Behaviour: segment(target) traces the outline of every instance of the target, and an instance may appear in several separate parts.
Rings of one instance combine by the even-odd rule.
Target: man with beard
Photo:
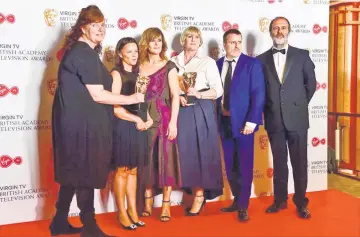
[[[306,197],[307,181],[307,133],[309,125],[308,105],[316,89],[315,65],[310,58],[308,51],[293,47],[288,44],[288,38],[291,28],[289,21],[284,17],[277,17],[271,21],[269,28],[270,35],[273,41],[273,47],[257,57],[263,63],[266,85],[266,99],[264,111],[265,127],[269,137],[273,158],[274,177],[273,181],[274,189],[274,203],[265,211],[268,213],[274,213],[287,207],[288,191],[288,172],[287,159],[289,150],[293,174],[295,189],[295,193],[293,197],[293,201],[297,208],[297,212],[299,217],[306,219],[310,218],[310,213],[307,207],[309,201]]]

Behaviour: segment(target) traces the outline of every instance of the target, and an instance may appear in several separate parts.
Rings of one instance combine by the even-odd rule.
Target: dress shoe
[[[302,209],[297,209],[298,216],[301,218],[305,219],[309,219],[311,216],[310,211],[306,208],[300,208]]]
[[[222,212],[233,212],[237,211],[237,206],[235,201],[229,206],[221,209]]]
[[[247,209],[241,208],[243,209],[239,209],[238,212],[238,220],[241,222],[245,222],[249,220],[248,213]]]
[[[274,203],[269,207],[266,209],[266,213],[275,213],[282,209],[286,209],[287,208],[287,204],[288,203],[284,202],[279,204]]]
[[[73,227],[73,226],[69,224],[65,227],[59,227],[54,225],[50,225],[49,230],[50,228],[51,236],[66,235],[72,235],[79,234],[82,230],[82,228]]]
[[[55,215],[49,227],[51,234],[51,236],[64,235],[73,235],[78,234],[81,232],[82,228],[73,227],[68,221],[67,216],[68,215],[65,216]]]

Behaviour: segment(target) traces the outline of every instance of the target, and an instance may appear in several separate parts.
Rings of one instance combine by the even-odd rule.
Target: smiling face
[[[94,44],[97,45],[101,43],[104,39],[106,32],[105,22],[103,21],[101,22],[95,22],[88,24],[84,27],[82,28],[83,36],[88,40]]]
[[[189,51],[197,51],[199,49],[201,42],[201,38],[199,34],[195,33],[188,33],[185,38],[184,44],[184,48]]]
[[[271,37],[273,41],[273,45],[277,48],[282,48],[286,45],[288,44],[288,37],[290,30],[287,20],[283,19],[284,18],[279,18],[273,22],[271,29]]]

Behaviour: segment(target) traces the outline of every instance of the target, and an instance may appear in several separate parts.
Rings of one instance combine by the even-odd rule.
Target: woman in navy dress
[[[178,123],[179,129],[178,142],[180,158],[181,172],[183,179],[183,189],[187,192],[194,195],[194,201],[191,208],[187,209],[187,216],[193,216],[198,215],[200,210],[205,204],[207,199],[212,199],[223,194],[223,182],[219,141],[214,106],[214,100],[222,95],[223,91],[220,76],[215,61],[211,58],[202,54],[199,48],[203,44],[201,32],[198,28],[191,26],[184,30],[180,38],[180,41],[184,49],[180,54],[172,58],[179,69],[180,77],[187,73],[191,73],[193,77],[197,77],[194,87],[182,92],[187,94],[188,99],[192,97],[194,101],[190,102],[182,95],[180,100],[182,106],[180,109]]]
[[[152,124],[152,120],[147,121],[147,103],[138,103],[140,104],[124,105],[114,105],[114,111],[116,118],[114,122],[113,165],[116,170],[114,182],[114,192],[118,209],[118,220],[123,227],[128,230],[134,230],[138,227],[142,227],[146,224],[139,220],[136,207],[137,171],[138,165],[145,165],[147,161],[146,157],[148,153],[148,135],[147,130]],[[135,93],[136,83],[138,75],[138,44],[134,38],[127,37],[119,40],[115,49],[116,65],[111,73],[113,78],[112,92],[117,94],[128,95]],[[125,209],[125,195],[127,202],[127,209]]]
[[[94,209],[94,189],[101,189],[106,186],[112,154],[113,116],[113,104],[129,104],[143,102],[143,95],[137,94],[129,96],[111,94],[112,78],[99,57],[101,50],[101,43],[105,36],[105,28],[104,16],[97,6],[92,5],[82,9],[76,22],[65,41],[65,53],[61,61],[58,72],[58,85],[53,102],[52,119],[52,129],[55,175],[55,179],[60,185],[56,207],[56,213],[50,226],[51,235],[70,234],[76,234],[81,232],[80,237],[107,237],[96,224]],[[80,219],[83,224],[83,228],[76,228],[71,226],[67,219],[71,202],[75,193],[80,211]]]

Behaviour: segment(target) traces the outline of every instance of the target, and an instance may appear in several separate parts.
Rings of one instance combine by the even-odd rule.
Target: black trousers
[[[285,131],[268,133],[273,156],[274,175],[273,179],[275,203],[279,204],[288,200],[288,167],[287,163],[288,151],[289,150],[293,174],[295,193],[292,200],[299,209],[307,207],[309,201],[306,197],[306,193],[308,178],[308,172],[307,164],[308,166],[307,151],[307,130],[297,131],[291,131],[283,130]]]
[[[80,209],[80,219],[84,225],[93,223],[95,214],[94,203],[94,189],[90,188],[78,188],[67,186],[61,185],[58,195],[58,199],[56,203],[56,207],[57,211],[55,217],[63,220],[65,217],[67,221],[70,205],[74,195],[76,195],[78,208]]]

